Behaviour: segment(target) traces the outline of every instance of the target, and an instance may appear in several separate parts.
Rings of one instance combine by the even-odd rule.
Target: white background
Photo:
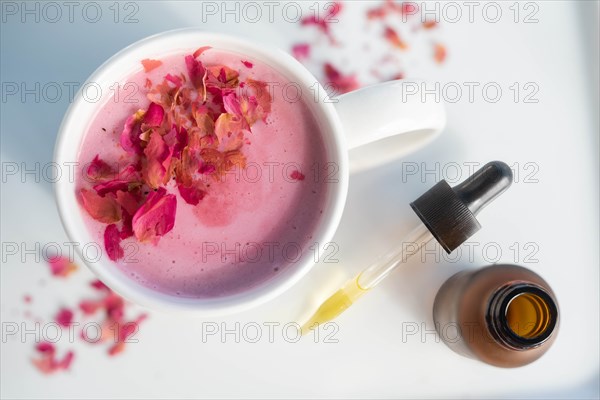
[[[70,371],[45,377],[32,367],[34,339],[12,337],[1,344],[1,394],[3,398],[214,397],[571,397],[598,397],[599,364],[598,91],[597,3],[591,2],[538,1],[537,23],[514,23],[509,2],[500,2],[504,14],[499,23],[487,23],[478,9],[471,24],[465,14],[459,23],[443,22],[435,37],[448,46],[448,61],[441,67],[431,61],[429,39],[415,34],[412,51],[404,57],[406,75],[441,82],[498,82],[504,94],[496,104],[485,101],[477,90],[474,103],[464,98],[448,107],[448,127],[435,143],[405,159],[379,169],[353,176],[346,211],[335,240],[339,245],[338,263],[317,265],[297,286],[272,302],[244,314],[221,319],[199,320],[152,313],[137,336],[139,343],[129,345],[123,354],[110,359],[103,348],[75,342],[76,358]],[[300,321],[321,300],[380,253],[397,245],[413,221],[408,204],[440,178],[454,178],[454,165],[460,165],[465,179],[468,162],[484,162],[500,158],[520,171],[519,181],[478,217],[484,228],[470,241],[476,244],[472,258],[464,252],[455,263],[444,259],[410,262],[338,319],[337,343],[314,342],[314,336],[293,344],[284,339],[281,327],[276,328],[273,343],[269,343],[267,327],[258,343],[215,335],[202,342],[202,331],[208,321],[235,330],[235,324]],[[433,330],[431,309],[436,290],[452,273],[497,261],[493,251],[485,255],[483,245],[493,243],[503,251],[498,261],[515,262],[514,242],[521,249],[516,261],[542,275],[556,291],[562,315],[559,334],[555,344],[541,360],[520,369],[502,370],[454,354],[432,334],[406,336],[407,323]],[[191,26],[232,33],[288,49],[294,42],[319,40],[313,29],[302,29],[276,15],[274,24],[265,16],[258,24],[211,16],[203,24],[201,3],[177,2],[138,2],[137,23],[114,23],[110,2],[100,2],[104,15],[97,24],[87,23],[76,8],[73,24],[65,16],[56,24],[3,14],[1,29],[1,82],[49,83],[83,82],[105,59],[132,42],[159,31]],[[22,322],[25,308],[47,321],[62,304],[73,304],[90,293],[85,285],[93,276],[84,268],[67,280],[50,279],[46,263],[3,254],[1,273],[1,322]],[[51,162],[55,135],[68,102],[66,91],[57,103],[12,95],[1,102],[1,156],[3,165],[13,162],[29,166]],[[67,241],[54,205],[51,184],[30,175],[22,182],[19,176],[3,178],[1,200],[2,242],[34,244]],[[332,29],[345,46],[330,52],[325,45],[318,48],[314,59],[332,57],[348,72],[355,71],[366,84],[376,59],[363,53],[365,41],[387,52],[376,25],[365,25],[364,10],[374,3],[351,2]],[[514,102],[509,86],[533,81],[539,88],[537,103]],[[413,164],[441,174],[404,176]],[[525,258],[530,241],[537,250],[533,260]],[[33,296],[33,305],[26,307],[22,299],[27,292]],[[533,170],[535,182],[523,181]],[[316,62],[308,66],[319,74]],[[60,352],[72,346],[59,344]]]

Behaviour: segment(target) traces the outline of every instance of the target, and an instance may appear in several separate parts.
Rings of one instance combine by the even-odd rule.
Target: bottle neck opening
[[[518,283],[505,286],[496,291],[490,301],[486,318],[491,332],[494,338],[510,348],[518,350],[525,350],[539,346],[551,336],[556,326],[558,315],[557,306],[553,298],[542,288],[536,285],[528,283]]]

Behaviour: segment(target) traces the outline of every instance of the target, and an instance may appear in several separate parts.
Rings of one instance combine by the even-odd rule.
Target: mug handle
[[[431,94],[425,95],[421,90],[424,84],[422,81],[395,80],[362,88],[337,97],[335,107],[344,129],[349,152],[350,172],[357,172],[384,164],[414,152],[429,143],[440,134],[446,124],[446,115],[443,103],[438,101]]]

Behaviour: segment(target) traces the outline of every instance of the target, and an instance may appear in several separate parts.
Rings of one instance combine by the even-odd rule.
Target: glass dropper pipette
[[[462,183],[453,188],[444,180],[439,182],[410,205],[422,222],[408,234],[399,249],[393,249],[357,275],[322,303],[315,313],[301,327],[302,335],[335,318],[347,309],[358,299],[388,276],[394,269],[407,262],[410,257],[418,253],[429,242],[435,238],[447,253],[451,252],[481,228],[475,216],[480,210],[507,189],[512,182],[512,171],[504,162],[496,161],[487,164]]]
[[[360,297],[378,284],[392,272],[396,268],[407,261],[410,257],[419,252],[421,248],[434,238],[425,225],[419,224],[407,237],[400,250],[396,248],[386,254],[367,268],[350,280],[341,288],[325,301],[321,305],[309,320],[301,327],[302,335],[322,324],[332,320],[348,308]]]

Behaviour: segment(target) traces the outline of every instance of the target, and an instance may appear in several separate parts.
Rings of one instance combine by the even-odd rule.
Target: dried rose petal
[[[86,174],[88,178],[94,181],[104,180],[110,177],[114,176],[115,172],[111,166],[104,161],[100,159],[98,153],[89,165],[86,170]]]
[[[129,192],[118,191],[116,194],[116,201],[121,208],[129,214],[133,216],[139,207],[139,203],[137,198]]]
[[[157,68],[162,65],[162,61],[158,60],[149,59],[145,59],[141,61],[141,62],[144,68],[145,72],[149,72],[156,68]]]
[[[220,149],[224,151],[235,150],[239,148],[243,142],[242,141],[243,135],[241,131],[247,128],[248,124],[245,118],[241,116],[237,116],[228,113],[224,113],[220,115],[215,124],[215,134],[216,134],[220,144]],[[236,143],[229,143],[230,139],[234,139]]]
[[[447,56],[446,46],[442,45],[443,44],[436,43],[434,46],[434,58],[437,63],[440,64],[444,62]]]
[[[111,224],[106,227],[104,234],[104,241],[105,249],[109,258],[113,261],[116,261],[124,256],[124,250],[120,245],[121,239],[119,231],[115,224]]]
[[[91,282],[90,281],[90,286],[98,290],[106,290],[110,291],[110,289],[100,280],[97,279]]]
[[[69,368],[75,354],[71,351],[66,353],[62,360],[59,361],[55,356],[56,351],[53,344],[46,342],[41,342],[36,346],[36,350],[40,353],[40,358],[32,359],[32,362],[41,373],[48,374],[54,373],[60,370],[65,370]]]
[[[128,212],[124,210],[123,213],[122,226],[120,232],[120,238],[123,240],[133,236],[133,232],[132,223],[133,214],[129,214]]]
[[[266,116],[270,113],[272,100],[267,83],[250,78],[247,80],[248,88],[239,100],[239,106],[241,114],[249,126],[254,125],[257,121],[262,120],[266,122]],[[247,129],[246,127],[242,127],[242,129]]]
[[[428,20],[424,22],[423,21],[422,25],[424,29],[432,29],[438,26],[437,21],[433,20]]]
[[[104,196],[108,193],[115,193],[118,191],[129,191],[133,187],[139,186],[139,176],[137,171],[138,167],[134,165],[128,165],[118,174],[116,179],[98,184],[92,187],[99,196]]]
[[[304,17],[301,21],[301,25],[315,25],[318,29],[329,37],[331,41],[334,41],[330,31],[330,24],[338,21],[334,18],[342,11],[342,2],[334,2],[330,3],[327,3],[328,11],[321,19],[320,12],[314,13],[308,17]]]
[[[383,18],[388,15],[388,10],[386,7],[382,6],[367,11],[367,18],[370,19],[378,19]]]
[[[189,136],[187,130],[183,127],[179,127],[181,128],[177,130],[176,137],[177,141],[173,146],[172,154],[173,152],[173,157],[180,158],[182,152],[184,148],[188,145],[189,141]]]
[[[252,63],[248,61],[243,60],[241,61],[244,66],[250,69],[253,68],[253,63]]]
[[[51,271],[52,275],[56,276],[65,277],[77,270],[77,265],[71,262],[69,258],[61,256],[54,256],[56,257],[51,257],[48,261]]]
[[[294,45],[292,48],[292,53],[294,57],[298,60],[302,60],[308,58],[310,54],[310,45],[306,43],[301,43]]]
[[[164,117],[164,111],[163,107],[153,102],[149,106],[145,114],[142,122],[148,126],[157,127],[161,125]]]
[[[117,179],[110,181],[106,182],[96,185],[93,187],[97,194],[104,197],[107,193],[114,193],[118,191],[125,191],[129,190],[130,182],[125,180]]]
[[[408,46],[400,37],[398,33],[392,28],[388,26],[386,26],[384,32],[384,37],[394,46],[402,50],[407,50]]]
[[[84,314],[89,315],[94,314],[99,309],[103,306],[103,302],[101,301],[88,300],[84,300],[79,303],[79,308]]]
[[[214,173],[216,169],[214,165],[203,163],[202,164],[198,170],[199,173],[205,175]]]
[[[223,102],[226,112],[232,115],[234,115],[242,117],[242,112],[239,101],[236,94],[234,93],[230,93],[230,94],[223,96]]]
[[[94,192],[85,189],[81,189],[80,192],[81,201],[84,208],[93,219],[108,224],[117,222],[121,220],[121,208],[113,196],[110,195],[102,197]]]
[[[109,292],[104,299],[104,307],[107,315],[111,320],[116,321],[121,321],[125,314],[124,310],[125,302],[123,298],[113,292]]]
[[[176,88],[180,88],[181,87],[183,83],[182,79],[178,76],[174,76],[170,74],[167,74],[164,79],[172,83]]]
[[[219,65],[215,66],[208,67],[210,74],[210,83],[217,83],[226,88],[234,88],[238,86],[239,82],[239,72],[227,66],[223,65]]]
[[[58,363],[59,368],[62,369],[68,369],[70,366],[74,358],[74,352],[72,351],[70,351],[66,353],[64,358]]]
[[[145,114],[145,110],[138,110],[136,113],[127,118],[122,132],[120,138],[120,143],[123,149],[130,154],[134,155],[142,153],[141,140],[140,141],[141,129],[141,121]]]
[[[147,166],[144,172],[145,182],[152,188],[157,188],[165,183],[169,178],[167,174],[169,167],[172,155],[171,149],[167,145],[158,131],[152,131],[148,144],[144,150],[144,154],[147,159]]]
[[[132,224],[134,234],[138,241],[143,242],[151,241],[155,244],[160,237],[172,230],[175,221],[176,207],[176,197],[171,194],[167,194],[165,189],[161,187],[156,191],[150,193],[145,202],[136,213],[133,217]]]
[[[182,185],[178,185],[178,189],[181,196],[187,203],[193,205],[197,205],[207,194],[205,186],[200,182],[195,182],[189,187]]]
[[[330,63],[326,63],[324,66],[324,70],[327,81],[332,86],[335,91],[343,94],[359,88],[360,86],[355,76],[351,75],[345,76],[339,71]]]
[[[61,326],[65,327],[69,327],[72,323],[74,313],[70,309],[66,308],[62,308],[57,314],[55,317],[55,321]]]
[[[136,320],[127,322],[116,322],[116,329],[118,333],[118,340],[114,345],[109,348],[108,352],[111,357],[122,352],[124,349],[128,338],[139,330],[139,324],[147,318],[147,314],[141,314]]]
[[[398,11],[403,15],[413,15],[417,13],[419,9],[419,8],[416,2],[403,2],[399,5],[390,0],[388,0],[388,2],[391,6],[394,10],[394,8]]]
[[[248,91],[255,97],[263,115],[262,119],[265,119],[267,114],[271,112],[272,97],[267,82],[251,79],[253,78],[248,78],[246,82],[247,82],[248,86]],[[243,112],[248,112],[244,108],[242,103],[242,108]]]
[[[295,170],[291,173],[290,177],[295,180],[302,181],[305,179],[305,175],[300,172],[301,171]]]
[[[206,74],[206,70],[203,65],[200,61],[196,60],[194,56],[188,55],[185,59],[187,69],[190,80],[195,88],[198,89],[204,87],[204,81]]]
[[[36,345],[36,350],[41,353],[52,354],[56,353],[55,352],[55,347],[52,343],[43,341],[45,342],[41,342]]]
[[[196,58],[200,56],[203,52],[212,48],[211,46],[204,46],[199,48],[193,53],[193,57]]]
[[[125,343],[120,341],[119,341],[109,348],[108,353],[110,356],[114,356],[122,352],[125,348]]]

